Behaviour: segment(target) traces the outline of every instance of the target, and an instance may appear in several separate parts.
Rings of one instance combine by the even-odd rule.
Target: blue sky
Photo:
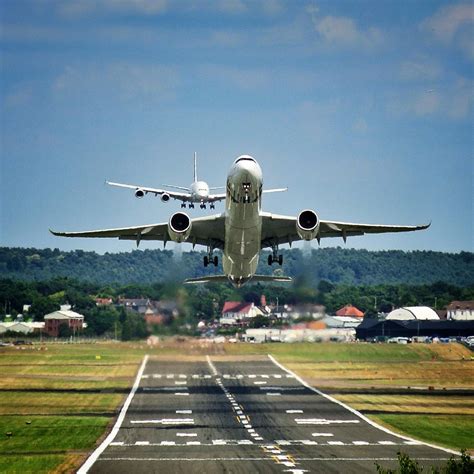
[[[429,1],[329,1],[77,0],[73,2],[8,0],[1,2],[1,92],[0,96],[1,166],[0,245],[108,251],[131,251],[135,244],[111,239],[60,239],[49,234],[48,229],[83,230],[164,222],[179,208],[179,203],[163,204],[158,198],[135,199],[131,192],[104,186],[105,179],[157,187],[165,182],[188,186],[192,179],[192,154],[198,151],[200,177],[213,186],[223,185],[232,161],[240,154],[252,154],[262,166],[266,187],[289,186],[289,193],[264,197],[264,210],[293,216],[306,207],[316,210],[322,219],[391,224],[418,224],[433,221],[429,231],[402,235],[367,236],[348,239],[348,248],[460,251],[473,249],[473,114],[474,8],[472,3]],[[341,239],[325,239],[321,246],[344,245]],[[157,243],[143,243],[140,248],[162,247]],[[205,213],[196,208],[190,215],[199,217]]]

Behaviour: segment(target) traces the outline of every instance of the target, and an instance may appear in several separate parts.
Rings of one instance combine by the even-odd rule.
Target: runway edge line
[[[109,434],[96,450],[94,451],[77,472],[77,474],[86,474],[102,453],[114,439],[118,432],[125,417],[126,413],[137,390],[141,380],[149,356],[145,355],[137,375],[133,386],[122,408],[113,428]]]
[[[374,427],[391,435],[405,440],[419,443],[434,449],[441,450],[448,453],[460,456],[460,452],[428,443],[396,433],[376,423],[358,411],[342,402],[330,396],[311,386],[295,373],[285,367],[271,355],[267,354],[268,357],[274,364],[287,373],[291,375],[308,389],[341,406],[354,414]]]

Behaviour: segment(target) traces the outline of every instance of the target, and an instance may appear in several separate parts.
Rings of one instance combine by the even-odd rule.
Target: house
[[[264,314],[254,303],[238,302],[232,301],[228,301],[224,303],[222,311],[222,316],[219,320],[219,323],[224,326],[230,326],[248,323],[249,320],[257,316],[261,316]]]
[[[99,298],[95,298],[96,306],[108,306],[112,304],[113,302],[112,298],[101,298],[97,297]]]
[[[145,298],[135,298],[131,299],[127,298],[119,298],[118,302],[118,306],[124,306],[128,310],[132,310],[137,312],[144,315],[146,311],[150,305],[150,300]]]
[[[364,317],[364,313],[354,306],[348,304],[336,312],[336,316],[345,316],[349,317],[362,318]]]
[[[178,304],[174,301],[150,301],[148,306],[144,314],[144,318],[147,325],[149,329],[154,325],[159,325],[166,324],[179,315]]]
[[[447,307],[447,320],[474,320],[474,301],[454,301],[450,303]]]
[[[53,337],[58,337],[61,325],[66,325],[73,332],[81,331],[84,327],[84,316],[80,314],[70,310],[59,310],[49,314],[44,317],[45,325],[44,331],[49,335]]]

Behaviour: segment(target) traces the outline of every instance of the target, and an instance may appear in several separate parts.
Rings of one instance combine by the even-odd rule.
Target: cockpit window
[[[241,161],[247,161],[256,162],[252,157],[248,156],[242,156],[238,158],[235,162],[236,163],[240,162]]]

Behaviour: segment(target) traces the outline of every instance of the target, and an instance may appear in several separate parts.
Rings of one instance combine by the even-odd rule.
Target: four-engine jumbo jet
[[[131,189],[135,190],[135,197],[142,198],[149,193],[156,196],[160,195],[163,202],[168,202],[171,198],[182,201],[181,208],[186,208],[186,202],[188,202],[188,208],[194,208],[194,203],[199,203],[201,209],[205,209],[208,202],[211,210],[215,208],[215,202],[223,200],[227,197],[225,193],[217,194],[210,194],[211,191],[225,188],[223,187],[211,187],[204,181],[199,181],[197,177],[197,155],[195,151],[194,156],[194,177],[193,181],[189,187],[185,187],[173,185],[162,185],[166,188],[171,188],[180,190],[182,192],[177,192],[163,189],[146,187],[137,185],[132,185],[106,181],[106,184],[113,186]],[[287,188],[274,189],[264,190],[265,193],[286,191]]]
[[[227,177],[225,213],[192,219],[183,212],[176,212],[170,218],[168,223],[152,224],[132,227],[80,232],[52,232],[55,236],[72,237],[113,237],[124,240],[135,240],[138,246],[141,240],[149,240],[185,242],[207,246],[208,253],[204,258],[204,266],[218,263],[217,256],[213,256],[214,249],[221,249],[223,253],[223,265],[224,275],[216,275],[186,280],[187,283],[202,283],[214,281],[229,281],[238,287],[250,280],[259,281],[291,281],[289,277],[255,275],[261,249],[268,247],[273,250],[268,259],[268,265],[276,262],[282,266],[283,258],[278,253],[278,245],[303,240],[321,239],[327,237],[341,237],[345,240],[350,236],[363,235],[367,233],[406,232],[426,229],[431,225],[404,226],[361,224],[321,220],[313,210],[302,210],[296,218],[261,212],[262,186],[262,171],[255,159],[247,155],[242,155],[236,159]]]

